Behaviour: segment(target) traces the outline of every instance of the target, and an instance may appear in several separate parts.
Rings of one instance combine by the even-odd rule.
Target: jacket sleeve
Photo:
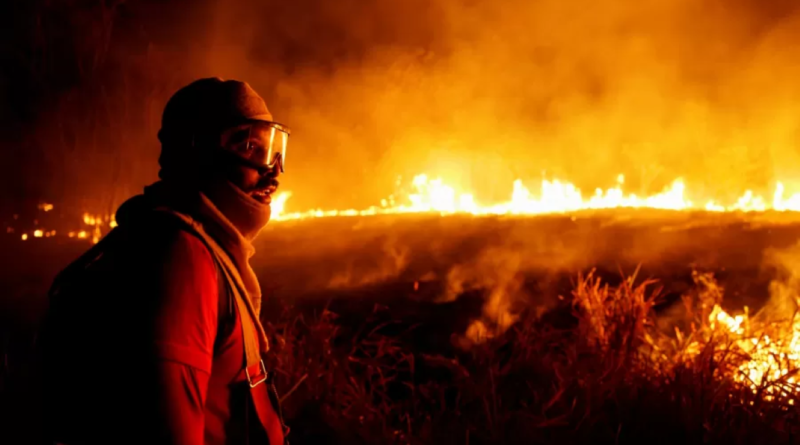
[[[171,444],[202,445],[204,441],[204,404],[209,375],[190,366],[169,360],[164,360],[157,364],[160,378],[161,396],[159,402],[162,415],[159,421],[162,437],[161,444]]]
[[[213,351],[218,322],[218,292],[217,271],[210,253],[200,240],[186,232],[180,231],[160,248],[161,252],[151,269],[156,277],[154,281],[151,330],[155,353],[154,370],[158,380],[153,402],[153,414],[160,413],[147,420],[155,423],[155,429],[161,437],[152,441],[167,444],[202,445],[204,433],[204,409],[213,356]]]

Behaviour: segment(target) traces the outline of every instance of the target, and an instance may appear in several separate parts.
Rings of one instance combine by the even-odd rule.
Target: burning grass
[[[737,200],[723,205],[717,200],[690,194],[683,180],[679,178],[658,193],[639,196],[624,190],[624,175],[618,175],[616,186],[605,189],[596,188],[593,194],[587,195],[569,181],[541,179],[538,192],[531,192],[520,178],[513,182],[510,199],[503,202],[488,203],[478,202],[473,193],[445,183],[441,178],[431,178],[425,173],[414,176],[409,189],[397,191],[398,196],[392,195],[381,200],[381,204],[359,209],[317,209],[287,212],[286,205],[293,193],[288,191],[278,192],[272,203],[272,221],[276,222],[339,217],[369,217],[379,215],[418,214],[438,214],[442,215],[463,214],[477,216],[566,214],[614,209],[636,209],[725,213],[749,213],[762,214],[769,211],[768,218],[775,219],[777,213],[800,213],[800,192],[788,194],[782,182],[777,180],[771,201],[750,190],[745,190]],[[37,218],[30,224],[18,220],[20,215],[15,215],[5,231],[23,241],[35,238],[62,236],[80,239],[90,239],[94,244],[117,225],[114,213],[99,214],[83,213],[80,226],[76,220],[66,224],[53,216],[54,203],[39,203]],[[61,227],[57,230],[53,229],[53,224]]]
[[[415,327],[392,322],[389,312],[377,305],[361,326],[350,328],[337,324],[336,315],[326,310],[311,321],[287,309],[278,322],[268,324],[276,339],[273,358],[296,443],[512,443],[790,443],[798,432],[795,378],[799,362],[794,317],[766,322],[745,314],[733,317],[721,310],[723,292],[711,275],[694,273],[695,288],[684,296],[679,315],[659,320],[654,309],[661,302],[656,281],[637,281],[634,275],[613,288],[590,273],[578,278],[571,297],[544,316],[524,312],[510,329],[464,351],[433,355],[421,353],[407,339]]]

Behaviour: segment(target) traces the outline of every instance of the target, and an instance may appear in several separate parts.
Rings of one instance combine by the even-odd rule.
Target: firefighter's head
[[[219,207],[224,207],[232,200],[250,206],[258,212],[268,211],[272,197],[279,185],[278,178],[285,168],[289,128],[274,121],[264,101],[246,82],[208,78],[195,81],[174,94],[165,107],[158,137],[162,145],[159,161],[161,168],[159,175],[163,180],[196,186],[211,197]],[[235,186],[236,194],[246,196],[228,196],[220,190]]]

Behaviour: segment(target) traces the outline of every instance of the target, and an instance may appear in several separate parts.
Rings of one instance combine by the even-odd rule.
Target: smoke
[[[743,188],[767,189],[779,178],[792,190],[791,178],[798,172],[796,101],[800,64],[795,54],[800,30],[796,1],[645,0],[640,2],[539,0],[338,1],[302,0],[293,2],[219,1],[199,2],[127,2],[108,13],[84,5],[79,13],[64,14],[65,3],[47,17],[78,17],[68,26],[41,27],[45,42],[74,41],[74,62],[67,86],[53,87],[66,71],[53,69],[36,91],[54,99],[41,101],[34,127],[27,127],[16,153],[30,153],[22,159],[9,155],[3,164],[30,173],[44,156],[49,170],[33,179],[37,194],[86,198],[113,189],[117,194],[103,198],[116,204],[156,177],[158,113],[172,91],[194,78],[213,75],[246,80],[265,96],[275,117],[294,128],[283,187],[294,192],[287,209],[367,207],[392,192],[397,177],[426,172],[475,193],[479,202],[508,199],[514,178],[537,182],[542,176],[567,178],[585,190],[612,184],[618,173],[626,174],[626,188],[640,193],[657,191],[677,177],[685,178],[691,191],[723,198],[740,194]],[[8,95],[15,83],[4,82]]]
[[[380,243],[380,252],[367,258],[340,258],[339,268],[330,279],[325,288],[332,289],[350,289],[389,282],[398,278],[410,263],[410,249],[394,236],[390,235]]]
[[[769,298],[757,315],[760,319],[768,321],[793,319],[797,314],[800,297],[800,242],[795,245],[782,249],[770,249],[764,252],[764,268],[770,271],[776,277],[769,283]]]
[[[505,331],[518,320],[519,304],[526,302],[526,294],[523,288],[525,271],[521,269],[523,261],[523,252],[501,248],[489,247],[474,258],[468,258],[464,263],[456,264],[448,271],[445,281],[445,291],[439,299],[440,302],[453,301],[466,292],[473,291],[481,291],[484,302],[481,316],[473,321],[461,337],[455,337],[456,345],[464,347],[481,342]]]
[[[476,193],[478,200],[508,199],[513,178],[537,182],[543,175],[567,178],[585,189],[611,185],[618,172],[627,174],[627,185],[637,191],[657,191],[677,177],[685,177],[691,189],[717,196],[737,195],[745,188],[765,189],[797,172],[795,101],[799,65],[792,53],[798,35],[796,6],[792,3],[692,1],[598,2],[550,0],[493,2],[442,0],[433,2],[340,2],[334,7],[315,1],[299,2],[243,17],[249,6],[225,8],[216,23],[235,23],[239,32],[231,36],[226,25],[216,28],[221,47],[233,49],[238,42],[251,50],[209,52],[210,66],[251,80],[267,93],[277,116],[296,127],[294,172],[284,180],[298,198],[288,205],[344,207],[374,203],[389,192],[398,175],[405,177],[424,171]],[[252,59],[253,52],[284,67],[280,74]]]

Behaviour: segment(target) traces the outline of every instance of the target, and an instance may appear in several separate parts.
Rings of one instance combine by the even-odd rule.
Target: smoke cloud
[[[30,15],[48,19],[25,40],[31,49],[21,60],[31,69],[16,69],[3,84],[11,108],[3,113],[26,125],[5,128],[3,134],[16,148],[2,159],[4,170],[21,169],[27,179],[44,160],[47,172],[25,180],[24,191],[89,206],[114,206],[155,177],[158,148],[155,136],[162,106],[173,91],[194,78],[215,75],[246,80],[265,96],[275,117],[294,128],[283,187],[294,192],[287,210],[368,206],[392,192],[397,178],[425,172],[475,192],[478,202],[508,199],[515,177],[535,184],[544,176],[566,178],[585,190],[611,185],[619,172],[626,175],[626,189],[636,192],[656,192],[677,177],[685,177],[690,191],[725,198],[740,194],[744,188],[767,189],[781,178],[789,190],[799,169],[797,103],[800,69],[796,51],[800,36],[800,7],[793,1],[644,0],[639,2],[559,0],[325,1],[212,1],[165,4],[132,1],[112,7],[35,4]],[[18,79],[40,97],[37,110],[23,110],[13,91]],[[64,61],[53,57],[58,42],[67,49]]]

